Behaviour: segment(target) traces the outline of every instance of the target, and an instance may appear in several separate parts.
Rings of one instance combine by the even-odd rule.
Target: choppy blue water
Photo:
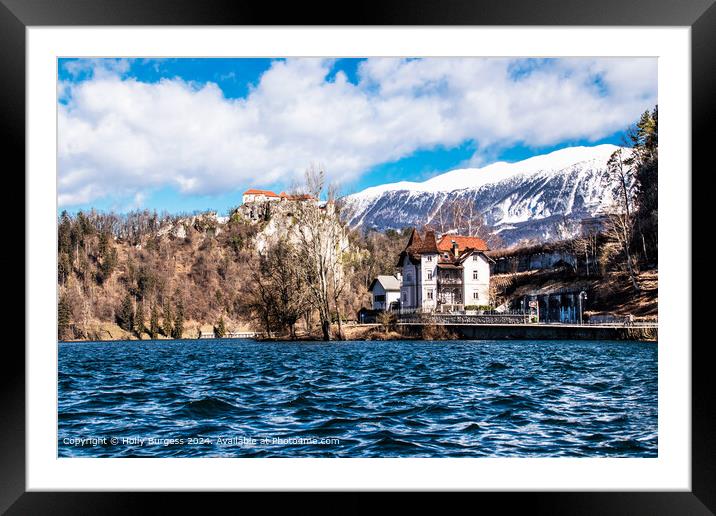
[[[509,456],[657,457],[657,347],[655,343],[622,342],[510,341],[263,343],[246,340],[167,341],[59,343],[58,456],[127,457],[406,457]]]

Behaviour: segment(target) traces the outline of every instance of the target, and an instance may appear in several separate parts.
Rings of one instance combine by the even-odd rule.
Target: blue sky
[[[621,142],[624,129],[644,110],[656,104],[656,59],[443,59],[60,59],[58,65],[59,153],[59,210],[95,209],[122,211],[145,208],[173,213],[213,209],[223,214],[240,203],[241,192],[250,187],[287,190],[300,183],[302,171],[312,163],[321,163],[344,194],[372,186],[401,180],[420,181],[455,168],[482,166],[498,160],[515,161],[568,146]]]

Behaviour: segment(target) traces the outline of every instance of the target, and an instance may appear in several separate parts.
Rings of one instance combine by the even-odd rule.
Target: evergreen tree
[[[175,312],[174,325],[172,333],[172,337],[176,339],[181,339],[183,334],[184,314],[184,310],[182,302],[180,298],[177,302]]]
[[[639,234],[640,243],[639,247],[645,262],[656,265],[658,250],[658,105],[651,111],[645,111],[630,134],[634,150],[632,162],[634,169],[636,192],[636,223]]]
[[[105,232],[101,232],[99,240],[99,256],[100,260],[99,269],[97,276],[97,282],[100,284],[104,283],[111,275],[118,262],[117,253],[110,243],[108,234]]]
[[[71,318],[71,309],[66,297],[63,295],[61,295],[58,304],[58,339],[61,340],[66,338],[69,329]]]
[[[142,335],[145,330],[145,321],[144,312],[143,301],[140,300],[137,304],[135,320],[136,331],[138,338],[142,339]]]
[[[172,336],[172,314],[170,305],[168,301],[165,301],[163,309],[163,314],[162,327],[164,335],[168,337]]]
[[[99,236],[98,248],[98,252],[100,256],[104,256],[108,250],[109,244],[109,238],[107,232],[101,232]]]
[[[71,231],[72,227],[72,222],[67,212],[63,211],[60,217],[60,222],[58,226],[58,252],[68,254],[72,251]]]
[[[61,285],[64,285],[67,281],[72,271],[72,267],[70,258],[68,253],[60,253],[58,259],[58,280]]]
[[[134,327],[134,312],[133,303],[131,295],[128,292],[117,315],[117,319],[119,326],[123,329],[127,331],[132,331]]]
[[[215,334],[216,338],[222,338],[225,336],[226,332],[225,324],[223,316],[221,316],[216,326],[215,327]]]
[[[152,305],[150,320],[150,339],[156,339],[158,336],[160,328],[159,321],[159,315],[156,303]]]

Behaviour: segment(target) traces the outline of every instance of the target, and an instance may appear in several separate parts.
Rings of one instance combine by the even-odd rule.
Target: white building
[[[457,235],[445,235],[436,240],[434,231],[427,231],[422,239],[417,231],[413,230],[406,248],[400,255],[398,265],[402,272],[401,297],[401,309],[420,309],[428,311],[440,311],[463,310],[467,306],[482,306],[489,305],[490,259],[483,253],[489,249],[482,239]]]
[[[277,195],[274,191],[254,189],[249,189],[244,192],[242,196],[242,203],[246,204],[279,201],[316,201],[316,199],[310,195],[306,194],[288,194],[284,191]]]
[[[278,201],[282,198],[279,195],[271,191],[254,189],[250,189],[245,191],[242,197],[242,204],[253,203],[257,203],[271,201]]]
[[[380,275],[374,279],[369,288],[372,295],[372,306],[373,310],[389,310],[391,303],[400,301],[400,289],[401,291],[400,279],[394,276]]]

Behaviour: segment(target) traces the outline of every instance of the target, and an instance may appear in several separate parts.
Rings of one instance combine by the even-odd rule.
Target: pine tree
[[[105,282],[111,275],[117,263],[117,251],[112,247],[105,247],[101,254],[101,262],[99,267],[98,282],[101,284]]]
[[[165,336],[170,337],[172,334],[172,314],[170,305],[168,301],[166,301],[163,308],[162,328]]]
[[[128,292],[120,308],[119,312],[117,316],[118,323],[121,328],[127,331],[132,331],[134,327],[134,310],[133,303],[131,295]]]
[[[631,135],[634,151],[634,157],[631,163],[635,170],[636,188],[636,221],[641,243],[640,247],[645,263],[657,264],[658,246],[658,105],[651,112],[647,111],[643,113]]]
[[[66,337],[69,327],[71,319],[71,309],[69,304],[64,295],[61,295],[58,304],[58,339],[61,340]]]
[[[225,335],[226,331],[225,324],[223,316],[221,316],[215,328],[215,334],[216,338],[223,338]]]
[[[136,312],[135,321],[136,332],[139,339],[141,339],[143,334],[145,330],[145,321],[144,312],[143,301],[140,300],[137,304]]]
[[[150,320],[150,339],[157,339],[160,328],[159,321],[159,315],[156,304],[152,305]]]
[[[175,312],[174,325],[172,333],[172,337],[176,339],[181,339],[183,334],[184,312],[183,304],[180,298],[177,302]]]
[[[99,256],[103,256],[108,251],[109,243],[109,237],[107,233],[103,231],[99,234],[98,249]]]
[[[67,281],[72,271],[72,267],[70,258],[67,253],[60,253],[58,259],[58,280],[61,285],[64,285]]]

